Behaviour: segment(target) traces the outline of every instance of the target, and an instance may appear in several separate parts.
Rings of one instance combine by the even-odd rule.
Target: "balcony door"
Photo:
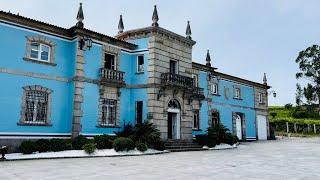
[[[104,68],[106,69],[115,70],[116,70],[116,68],[115,55],[109,54],[105,54]]]
[[[170,61],[170,73],[173,74],[177,74],[177,61],[171,60]]]

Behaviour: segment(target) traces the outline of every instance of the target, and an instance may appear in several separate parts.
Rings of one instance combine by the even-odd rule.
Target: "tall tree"
[[[300,85],[300,84],[297,83],[296,86],[296,105],[298,106],[302,105],[303,90],[302,89]]]
[[[313,87],[309,82],[306,87],[305,86],[303,92],[305,99],[306,97],[307,104],[310,105],[316,100],[316,96],[315,91]]]
[[[296,63],[298,63],[300,72],[296,73],[296,77],[297,79],[302,78],[306,79],[313,88],[318,100],[320,107],[320,48],[318,45],[314,45],[300,52],[296,60]],[[319,113],[320,115],[320,110]]]

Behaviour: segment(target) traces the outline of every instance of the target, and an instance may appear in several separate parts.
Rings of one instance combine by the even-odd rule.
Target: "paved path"
[[[263,142],[243,143],[238,149],[219,151],[183,152],[160,155],[132,157],[96,158],[74,159],[40,160],[26,161],[0,162],[0,180],[8,179],[39,180],[43,180],[50,179],[54,180],[67,179],[103,179],[107,180],[122,179],[198,179],[238,179],[270,179],[274,180],[279,179],[283,180],[290,179],[310,179],[315,180],[320,179],[320,138],[308,138],[298,139],[291,139]]]

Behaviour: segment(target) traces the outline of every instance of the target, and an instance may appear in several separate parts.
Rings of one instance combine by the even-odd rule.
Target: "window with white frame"
[[[235,88],[235,93],[234,98],[239,99],[241,98],[241,92],[240,88]]]
[[[219,95],[218,94],[218,84],[217,83],[213,83],[212,85],[211,83],[211,94]]]
[[[112,99],[104,99],[102,105],[102,122],[101,120],[102,125],[109,126],[115,126],[116,124],[116,113],[117,101]]]
[[[47,62],[50,62],[50,59],[51,47],[45,44],[44,44],[37,42],[31,42],[30,51],[30,57],[35,60]]]
[[[199,114],[199,110],[193,110],[193,129],[200,129],[200,121]]]
[[[141,73],[144,72],[144,55],[138,55],[137,58],[137,73]]]
[[[50,95],[52,91],[49,89],[41,86],[35,85],[31,86],[29,86],[23,87],[24,91],[22,99],[22,105],[21,118],[19,124],[20,125],[49,125],[50,123]]]
[[[200,86],[199,85],[198,75],[196,74],[192,74],[192,77],[194,82],[194,86],[196,87]]]
[[[105,56],[104,67],[105,69],[116,70],[116,62],[115,55],[106,53]]]
[[[263,104],[263,93],[259,93],[259,103],[262,104]]]

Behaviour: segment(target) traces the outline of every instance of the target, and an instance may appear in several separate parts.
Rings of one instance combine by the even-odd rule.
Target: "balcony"
[[[193,95],[192,96],[196,99],[200,99],[201,100],[205,99],[204,92],[204,88],[194,87],[193,90]]]
[[[125,85],[124,79],[124,75],[125,73],[123,72],[109,69],[101,68],[100,71],[100,80],[101,84],[108,85],[112,86],[121,87]]]
[[[193,78],[188,77],[176,74],[168,73],[165,73],[161,74],[161,84],[162,84],[166,86],[171,86],[180,87],[186,89],[192,89],[193,85]]]

